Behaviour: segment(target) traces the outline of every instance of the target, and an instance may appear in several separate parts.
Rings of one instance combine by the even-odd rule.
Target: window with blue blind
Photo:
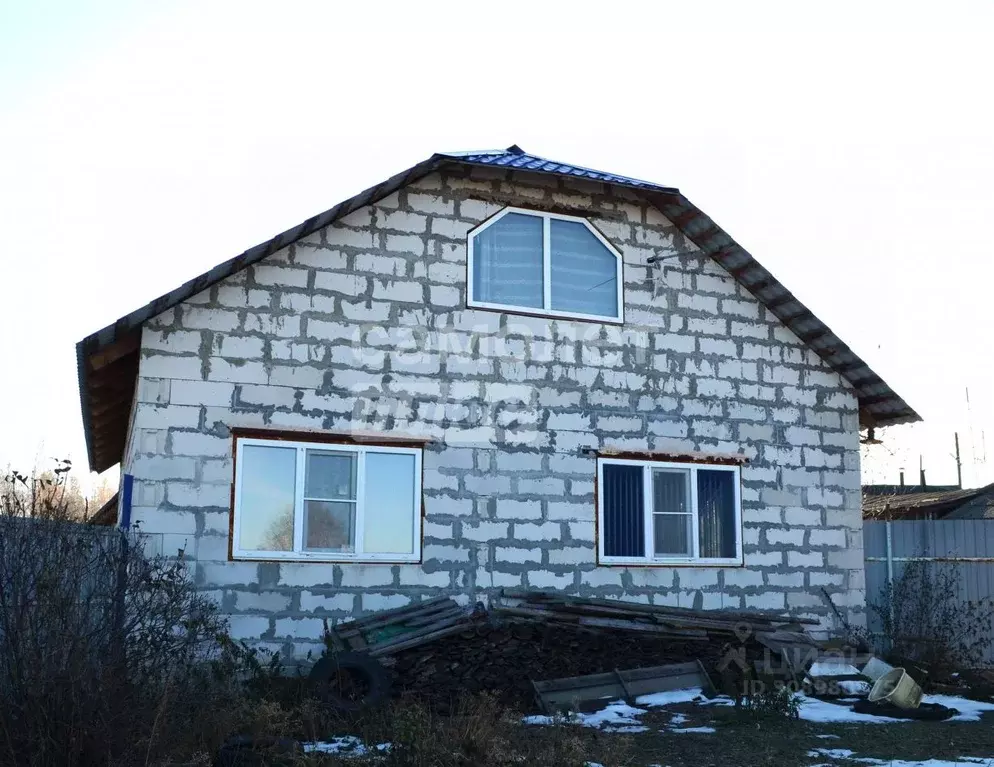
[[[598,463],[598,486],[599,562],[603,564],[700,564],[731,565],[742,564],[740,466],[677,463],[618,459],[600,459]]]
[[[468,234],[469,306],[620,323],[623,319],[622,281],[622,255],[587,221],[581,218],[514,208],[506,208]]]

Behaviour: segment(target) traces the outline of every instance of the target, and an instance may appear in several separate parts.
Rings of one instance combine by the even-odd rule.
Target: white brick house
[[[549,588],[652,603],[793,610],[831,622],[823,589],[858,621],[865,605],[858,445],[860,428],[918,420],[917,414],[754,259],[675,189],[542,160],[513,147],[499,152],[439,154],[206,273],[78,344],[81,399],[91,467],[100,471],[120,462],[132,492],[123,494],[120,515],[195,562],[197,581],[220,600],[235,634],[302,654],[319,641],[322,617],[341,618],[448,592],[464,602],[483,600],[502,587]]]

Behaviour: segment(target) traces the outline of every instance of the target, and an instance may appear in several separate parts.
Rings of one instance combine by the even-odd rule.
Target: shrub
[[[759,686],[749,695],[745,696],[741,711],[750,716],[758,718],[779,718],[798,719],[800,714],[800,702],[795,692],[785,685],[768,685],[764,684]]]
[[[178,744],[178,736],[196,737],[204,726],[227,727],[227,723],[190,714],[192,710],[213,708],[218,696],[237,694],[236,688],[208,678],[206,661],[219,659],[225,626],[213,602],[193,586],[183,560],[146,555],[143,536],[75,523],[64,492],[69,465],[63,463],[50,476],[34,477],[12,473],[0,478],[0,729],[0,760],[20,765],[94,765],[145,760]]]
[[[955,565],[917,560],[907,562],[900,576],[883,588],[877,600],[870,603],[869,607],[882,626],[881,637],[870,639],[884,654],[901,662],[913,661],[939,673],[961,668],[974,668],[979,666],[992,641],[992,628],[994,624],[994,602],[989,598],[973,601],[962,600],[960,571]]]

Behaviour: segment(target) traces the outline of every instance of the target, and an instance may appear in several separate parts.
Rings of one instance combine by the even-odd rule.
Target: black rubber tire
[[[316,662],[308,675],[317,696],[328,705],[341,712],[356,712],[377,707],[388,699],[392,680],[388,671],[379,661],[365,653],[351,652],[325,655]],[[344,671],[362,680],[367,689],[361,700],[352,700],[339,695],[330,685],[331,681]]]

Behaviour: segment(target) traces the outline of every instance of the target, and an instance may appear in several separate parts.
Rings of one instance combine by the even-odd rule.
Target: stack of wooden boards
[[[335,651],[365,652],[374,657],[380,657],[421,646],[451,635],[473,629],[474,625],[485,619],[485,615],[476,609],[463,607],[449,597],[439,597],[398,608],[375,613],[367,617],[331,627],[325,624],[326,640]]]
[[[548,711],[569,701],[615,693],[638,694],[690,686],[708,690],[741,689],[744,679],[773,674],[785,680],[797,680],[821,646],[803,628],[818,621],[761,611],[695,609],[572,596],[560,592],[505,589],[491,598],[490,606],[462,606],[450,597],[442,596],[326,628],[326,640],[334,652],[364,652],[393,666],[399,689],[450,698],[467,689],[502,689],[508,698],[524,700],[528,691],[537,696]]]
[[[628,632],[644,633],[685,642],[737,642],[756,641],[779,653],[798,648],[809,650],[818,645],[802,628],[817,621],[757,611],[700,610],[668,606],[639,604],[616,600],[575,597],[556,592],[504,589],[491,605],[490,616],[501,622],[536,622],[552,626],[566,626],[595,633]],[[374,656],[388,655],[469,630],[488,618],[487,613],[479,608],[462,607],[449,597],[438,597],[426,601],[378,613],[328,629],[329,642],[338,650],[364,651]]]
[[[619,630],[651,633],[685,641],[709,641],[734,639],[741,643],[749,639],[775,644],[777,652],[782,645],[796,643],[811,646],[818,644],[802,629],[803,625],[817,625],[818,621],[759,611],[699,610],[671,606],[639,604],[615,600],[578,597],[552,592],[503,589],[501,598],[495,601],[491,611],[508,619],[532,620],[552,624],[565,624],[588,630],[603,631]]]

